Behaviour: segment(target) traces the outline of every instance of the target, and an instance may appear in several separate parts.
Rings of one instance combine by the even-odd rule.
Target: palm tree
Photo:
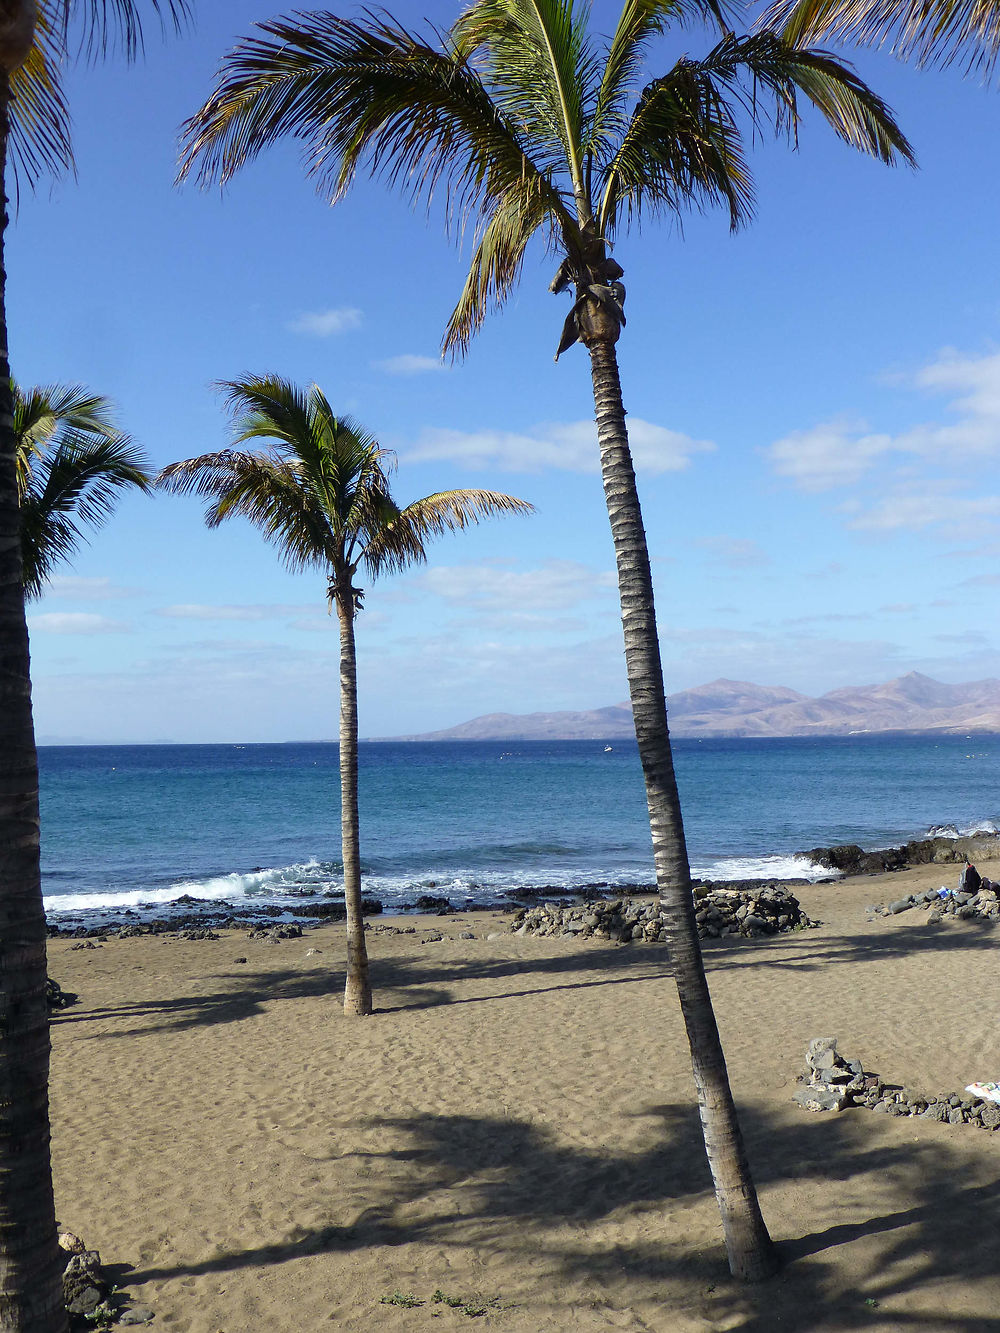
[[[474,0],[448,33],[422,38],[386,15],[368,13],[358,22],[327,13],[296,14],[259,25],[262,35],[244,40],[223,60],[214,92],[187,124],[181,176],[197,168],[202,183],[225,182],[270,144],[288,135],[302,142],[308,171],[332,203],[344,195],[361,166],[417,199],[444,190],[449,220],[476,229],[470,274],[446,330],[445,351],[464,353],[491,305],[500,306],[517,282],[529,241],[538,234],[562,260],[551,290],[574,293],[558,352],[581,340],[590,356],[602,473],[617,561],[629,685],[648,802],[658,886],[669,915],[669,944],[691,1051],[704,1133],[732,1270],[750,1281],[768,1276],[777,1264],[749,1173],[697,939],[688,863],[670,747],[648,554],[629,448],[616,351],[624,320],[623,269],[610,248],[631,221],[722,203],[736,228],[752,213],[753,189],[740,126],[796,133],[801,96],[816,107],[842,140],[889,163],[912,156],[886,105],[845,64],[767,31],[739,37],[729,29],[723,0],[625,0],[615,33],[604,49],[587,29],[588,6],[578,0]],[[721,35],[703,59],[683,56],[639,89],[653,40],[691,19],[712,24]]]
[[[317,385],[305,391],[280,378],[269,376],[222,383],[233,418],[233,448],[168,465],[157,481],[171,491],[212,497],[204,518],[210,528],[233,516],[244,516],[280,549],[285,565],[293,571],[315,566],[326,572],[329,607],[336,607],[340,631],[340,756],[342,857],[347,918],[348,952],[344,1008],[347,1015],[369,1015],[373,1010],[362,913],[358,802],[358,739],[355,622],[365,595],[354,579],[362,567],[372,579],[425,560],[427,540],[501,513],[531,513],[532,505],[508,495],[476,489],[438,492],[400,508],[390,494],[388,475],[394,465],[393,455],[349,417],[337,417]],[[237,446],[261,437],[269,442],[266,451],[242,452]]]
[[[65,1333],[66,1323],[50,1170],[48,1100],[49,1033],[46,998],[45,927],[39,872],[38,775],[31,708],[28,645],[21,571],[20,508],[4,289],[8,184],[32,186],[43,173],[58,174],[72,165],[67,108],[60,85],[60,68],[75,30],[86,48],[96,55],[119,38],[127,56],[133,54],[139,42],[142,5],[133,0],[0,0],[0,275],[0,978],[0,1325],[6,1333]],[[146,0],[150,10],[177,23],[186,11],[186,0]]]
[[[16,384],[12,385],[16,464],[21,522],[22,580],[26,599],[39,597],[56,564],[70,557],[85,538],[80,525],[97,528],[111,514],[118,492],[134,486],[149,494],[153,477],[140,450],[114,426],[109,401],[78,386],[34,387],[24,394]]]

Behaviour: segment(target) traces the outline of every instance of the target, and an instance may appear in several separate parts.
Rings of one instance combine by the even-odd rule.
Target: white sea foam
[[[44,897],[45,913],[55,916],[129,909],[141,912],[142,908],[160,908],[176,903],[182,896],[208,902],[231,902],[235,905],[246,905],[247,900],[273,901],[309,895],[311,891],[318,893],[336,884],[327,867],[314,859],[306,863],[276,868],[263,868],[245,873],[233,873],[196,880],[182,880],[161,888],[51,895]]]
[[[716,861],[692,866],[692,875],[706,880],[803,879],[813,882],[838,876],[839,872],[820,866],[807,858],[793,855],[766,855],[757,857],[741,857],[723,858]]]
[[[931,826],[927,833],[927,837],[943,837],[947,838],[968,837],[997,834],[1000,829],[992,820],[984,819],[969,825],[959,827],[953,824]]]

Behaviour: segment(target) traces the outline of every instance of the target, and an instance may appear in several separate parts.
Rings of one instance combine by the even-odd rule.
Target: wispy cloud
[[[725,536],[710,536],[697,539],[697,544],[708,553],[709,559],[733,569],[764,566],[770,563],[770,556],[755,540]]]
[[[219,605],[197,604],[176,604],[156,609],[156,614],[165,618],[213,622],[226,621],[260,621],[293,616],[298,617],[313,610],[309,604],[223,604]]]
[[[876,461],[895,447],[891,435],[867,433],[862,424],[844,419],[827,422],[811,428],[791,432],[764,450],[776,474],[787,478],[802,490],[816,492],[852,484],[860,480]]]
[[[616,584],[612,571],[602,571],[571,560],[550,560],[537,569],[523,570],[483,563],[458,566],[435,566],[419,576],[420,586],[454,605],[494,612],[514,612],[520,615],[543,611],[562,610],[588,600]]]
[[[802,491],[819,492],[854,486],[879,468],[878,502],[872,504],[864,497],[847,502],[842,508],[854,528],[877,532],[938,527],[960,536],[964,525],[973,525],[1000,517],[1000,496],[974,488],[972,478],[985,464],[1000,459],[1000,351],[970,356],[947,349],[925,366],[905,377],[895,376],[893,382],[925,397],[931,395],[945,399],[942,410],[952,419],[926,422],[895,432],[874,432],[863,422],[843,417],[790,433],[762,450],[774,471]]]
[[[137,595],[141,590],[115,584],[107,577],[86,577],[66,575],[56,575],[49,579],[44,592],[45,598],[79,601],[99,601],[123,598]]]
[[[352,307],[337,307],[324,310],[300,313],[287,324],[288,331],[316,337],[327,337],[343,333],[359,327],[362,322],[362,310]]]
[[[543,424],[526,433],[487,430],[467,432],[444,428],[427,429],[405,453],[406,461],[449,460],[472,466],[494,466],[506,471],[536,473],[548,468],[587,473],[599,472],[599,462],[596,425],[591,421]],[[652,474],[684,470],[689,467],[694,455],[715,450],[715,445],[637,418],[629,418],[629,437],[636,468]]]
[[[59,634],[102,634],[128,632],[131,628],[128,624],[95,614],[79,612],[47,612],[27,616],[29,631]]]
[[[441,358],[415,354],[401,354],[390,358],[373,362],[374,367],[390,375],[397,376],[409,376],[446,371],[448,367]]]

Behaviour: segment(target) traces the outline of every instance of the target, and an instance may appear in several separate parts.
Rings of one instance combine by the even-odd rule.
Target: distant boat
[[[613,747],[610,745],[606,745],[604,748],[604,752],[607,753],[612,752]]]

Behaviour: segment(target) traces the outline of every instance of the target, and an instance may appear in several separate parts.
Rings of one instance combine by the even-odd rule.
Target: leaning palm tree
[[[115,426],[109,401],[76,385],[35,387],[23,393],[15,383],[12,387],[17,476],[21,525],[22,580],[26,599],[40,596],[56,565],[69,558],[85,539],[84,528],[97,528],[108,518],[121,491],[134,487],[149,493],[153,477],[141,450]]]
[[[686,206],[724,205],[735,228],[752,214],[753,187],[744,151],[743,129],[796,132],[803,98],[817,108],[841,140],[888,163],[912,156],[886,105],[847,67],[824,52],[798,47],[770,31],[739,37],[728,26],[724,0],[626,0],[610,43],[602,46],[587,29],[589,7],[580,0],[474,0],[447,34],[416,35],[388,16],[368,12],[357,22],[328,13],[296,14],[260,25],[261,35],[243,40],[223,61],[214,92],[187,124],[181,175],[196,169],[202,182],[224,182],[274,141],[289,135],[303,144],[307,169],[331,202],[343,196],[362,167],[416,198],[443,189],[449,219],[476,232],[471,267],[445,336],[445,351],[464,353],[491,305],[501,305],[518,280],[529,242],[538,235],[562,260],[551,289],[573,293],[558,353],[580,340],[590,355],[602,473],[616,554],[629,685],[648,802],[658,885],[669,917],[669,944],[691,1050],[704,1134],[733,1272],[750,1280],[773,1272],[775,1257],[750,1177],[698,944],[687,856],[670,747],[648,554],[629,448],[615,347],[625,322],[623,269],[611,246],[631,221],[679,213]],[[684,55],[650,78],[655,40],[688,21],[705,21],[719,37],[700,60]]]
[[[140,36],[139,18],[144,8],[176,22],[186,13],[184,0],[0,0],[0,315],[0,969],[3,1019],[0,1025],[0,1327],[7,1333],[64,1333],[66,1321],[49,1160],[48,1077],[49,1041],[46,997],[45,926],[40,883],[37,761],[31,712],[28,646],[21,575],[20,510],[4,291],[7,188],[31,187],[43,174],[58,174],[72,166],[67,108],[60,84],[60,70],[71,45],[79,41],[95,55],[119,38],[127,56],[135,52]]]
[[[425,560],[428,539],[502,513],[530,513],[532,505],[510,496],[480,489],[438,492],[400,508],[390,494],[388,475],[394,465],[393,455],[348,417],[337,417],[317,385],[305,391],[280,378],[269,376],[222,383],[233,418],[233,448],[171,464],[161,472],[157,482],[172,491],[211,497],[205,520],[213,528],[229,517],[244,516],[278,547],[289,570],[317,567],[326,573],[329,608],[336,608],[340,632],[340,752],[342,853],[348,944],[344,1010],[349,1015],[370,1015],[372,999],[362,913],[358,797],[358,738],[355,622],[365,595],[355,581],[360,567],[373,579]],[[253,439],[267,439],[267,451],[242,451],[237,447]]]

